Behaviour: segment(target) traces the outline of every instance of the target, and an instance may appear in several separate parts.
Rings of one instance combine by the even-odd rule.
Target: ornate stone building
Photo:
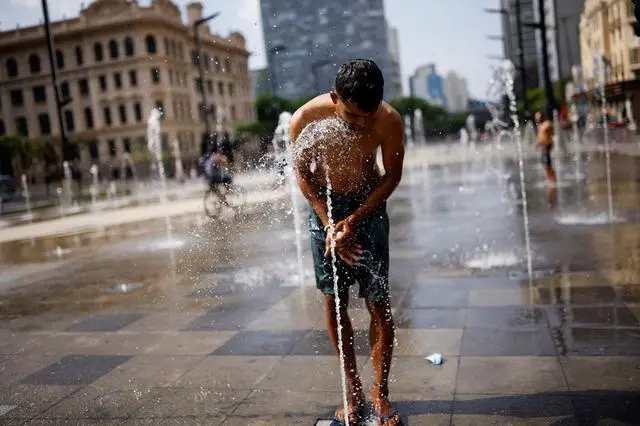
[[[117,165],[129,153],[143,153],[146,145],[145,137],[147,117],[154,106],[163,111],[162,136],[165,152],[171,155],[177,140],[183,160],[197,158],[205,129],[203,108],[194,39],[193,23],[202,17],[202,4],[196,3],[188,4],[186,24],[177,6],[169,0],[152,0],[148,7],[143,7],[134,0],[96,0],[79,12],[79,17],[52,23],[59,90],[62,98],[71,98],[71,102],[63,108],[63,119],[70,141],[86,141],[80,145],[80,167],[85,169],[92,163]],[[0,33],[0,134],[22,135],[32,139],[51,140],[59,152],[60,144],[54,90],[52,86],[44,26],[39,25]],[[251,97],[251,82],[247,62],[248,54],[243,36],[235,31],[225,38],[211,33],[206,25],[201,25],[202,57],[205,73],[204,87],[210,111],[210,128],[232,132],[234,124],[252,122],[256,119]]]

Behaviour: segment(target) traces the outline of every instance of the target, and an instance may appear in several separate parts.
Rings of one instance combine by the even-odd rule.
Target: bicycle
[[[246,193],[243,188],[228,182],[217,182],[215,183],[211,183],[204,195],[203,202],[206,215],[211,218],[218,217],[223,208],[229,208],[233,210],[237,213],[244,206]]]

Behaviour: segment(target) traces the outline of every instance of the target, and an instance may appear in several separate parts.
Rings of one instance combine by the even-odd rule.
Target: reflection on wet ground
[[[74,234],[0,244],[0,419],[109,419],[124,423],[168,421],[215,424],[314,424],[318,418],[327,418],[340,400],[338,366],[325,335],[320,297],[314,287],[307,236],[303,239],[306,276],[302,287],[296,277],[295,235],[287,201],[277,200],[226,220],[205,220],[199,215],[187,214],[172,218],[170,236],[163,220],[152,220]],[[640,424],[640,223],[639,160],[618,154],[612,155],[614,217],[610,217],[603,154],[595,153],[568,156],[558,163],[558,188],[544,187],[542,169],[530,158],[525,168],[534,276],[528,277],[518,165],[503,154],[475,159],[467,152],[462,161],[434,164],[414,160],[390,203],[392,304],[398,328],[391,391],[410,424],[597,424],[604,420]],[[357,349],[367,386],[371,384],[367,337],[368,318],[361,301],[354,301],[351,310]],[[442,352],[447,362],[439,367],[428,365],[423,358],[433,352]]]

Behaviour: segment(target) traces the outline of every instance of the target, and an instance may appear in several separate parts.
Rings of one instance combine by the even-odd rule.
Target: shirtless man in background
[[[536,147],[541,149],[541,161],[545,171],[545,176],[549,184],[553,185],[556,181],[556,175],[552,165],[551,154],[553,147],[554,130],[552,122],[544,117],[544,116],[541,112],[537,112],[535,116],[535,120],[538,127],[537,142]]]
[[[300,108],[293,116],[290,132],[294,153],[297,180],[301,190],[311,205],[309,225],[317,287],[324,295],[328,333],[334,349],[339,355],[337,316],[332,264],[331,241],[335,242],[341,329],[345,364],[344,368],[349,392],[347,413],[342,407],[336,411],[334,424],[345,424],[345,415],[350,425],[355,425],[360,419],[365,398],[357,368],[353,340],[354,335],[347,308],[349,287],[357,282],[359,286],[359,297],[364,298],[371,317],[370,338],[375,383],[372,390],[372,400],[378,424],[382,426],[395,426],[401,423],[400,416],[390,402],[388,384],[394,341],[394,327],[389,296],[388,268],[389,264],[389,222],[386,210],[386,201],[401,181],[404,153],[404,125],[399,113],[382,100],[384,84],[382,72],[373,61],[358,59],[343,64],[337,74],[334,91],[318,96]],[[331,188],[331,215],[335,223],[332,239],[327,200],[328,187]],[[379,146],[381,150],[384,174],[378,168],[375,157]],[[312,131],[313,126],[320,127],[319,131]]]

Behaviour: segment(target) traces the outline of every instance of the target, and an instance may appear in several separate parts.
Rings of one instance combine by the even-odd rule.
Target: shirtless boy
[[[553,141],[554,133],[553,124],[550,120],[546,119],[541,112],[537,112],[535,116],[535,120],[538,127],[538,133],[536,146],[541,149],[541,161],[544,168],[547,181],[552,185],[556,183],[556,175],[552,164],[551,155],[551,151],[553,147]]]
[[[382,72],[373,61],[358,59],[343,64],[337,73],[334,91],[319,96],[305,104],[294,114],[290,130],[294,151],[303,138],[297,139],[306,128],[326,119],[334,119],[333,131],[328,138],[317,132],[312,155],[297,157],[295,161],[297,180],[302,192],[311,205],[309,224],[317,287],[324,295],[328,333],[334,349],[338,354],[338,329],[333,277],[330,228],[327,207],[327,187],[331,187],[331,214],[334,221],[333,234],[339,282],[340,317],[345,370],[349,392],[347,413],[342,407],[336,410],[334,423],[345,424],[345,415],[350,425],[355,425],[361,416],[365,398],[357,368],[353,342],[353,330],[348,314],[348,288],[357,282],[359,286],[359,297],[364,298],[371,317],[370,338],[375,383],[372,390],[372,400],[379,426],[395,426],[401,424],[400,416],[389,400],[388,380],[394,342],[394,326],[390,308],[388,275],[389,259],[388,233],[389,222],[386,210],[386,201],[401,181],[404,153],[404,125],[399,113],[382,100],[384,84]],[[381,150],[384,174],[379,169],[376,162],[376,153],[379,146]]]

